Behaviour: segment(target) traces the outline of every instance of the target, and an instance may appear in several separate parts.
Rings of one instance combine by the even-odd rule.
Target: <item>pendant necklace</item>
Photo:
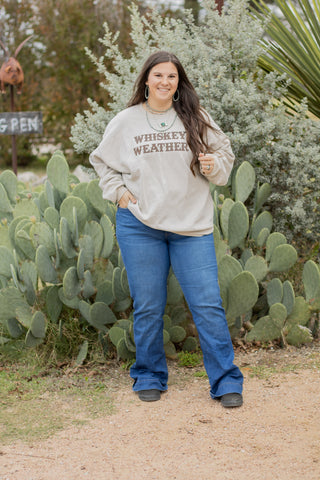
[[[177,114],[174,109],[172,105],[167,109],[162,111],[156,110],[150,107],[147,101],[146,104],[146,118],[149,125],[152,129],[159,132],[163,132],[169,130],[173,125],[177,117]]]

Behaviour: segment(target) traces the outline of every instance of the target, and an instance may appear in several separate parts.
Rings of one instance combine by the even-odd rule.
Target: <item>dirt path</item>
[[[173,480],[183,480],[320,480],[320,349],[306,355],[305,351],[289,353],[274,353],[238,355],[237,360],[245,376],[245,404],[240,409],[228,410],[209,397],[207,380],[188,373],[183,375],[172,368],[169,391],[163,395],[160,402],[143,403],[131,392],[129,379],[110,393],[116,406],[114,414],[91,421],[83,427],[71,427],[44,441],[38,441],[28,445],[19,441],[1,448],[0,463],[0,480]],[[273,367],[281,372],[288,367],[289,372],[271,374]],[[251,376],[254,368],[255,374],[261,367],[260,376]]]

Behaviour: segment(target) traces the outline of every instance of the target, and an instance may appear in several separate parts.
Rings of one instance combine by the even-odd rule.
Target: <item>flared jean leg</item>
[[[136,347],[136,360],[130,370],[130,375],[134,380],[133,391],[156,389],[162,391],[167,390],[168,372],[163,343],[163,317],[166,303],[167,289],[167,278],[169,270],[169,255],[165,232],[155,230],[148,227],[135,218],[128,209],[118,209],[116,230],[117,238],[127,273],[131,295],[133,299],[134,315],[134,336]]]
[[[234,355],[232,343],[224,311],[221,300],[217,274],[217,265],[214,244],[213,235],[206,235],[199,237],[192,237],[169,234],[169,245],[170,259],[173,270],[180,284],[197,328],[205,366],[211,387],[210,394],[212,398],[219,397],[227,393],[242,393],[243,376],[238,367],[233,363]]]

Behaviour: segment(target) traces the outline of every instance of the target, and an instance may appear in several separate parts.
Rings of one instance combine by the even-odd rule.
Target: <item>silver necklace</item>
[[[148,110],[152,113],[158,114],[162,114],[167,112],[171,110],[172,110],[173,107],[171,103],[171,105],[168,109],[162,110],[157,110],[151,107],[149,103],[148,102],[147,100],[146,102],[146,106]]]
[[[149,125],[152,129],[159,132],[163,132],[169,130],[174,124],[177,117],[177,113],[175,111],[172,106],[168,109],[163,111],[158,111],[151,108],[150,106],[146,101],[146,118]],[[167,114],[172,111],[174,112],[173,118],[168,119]]]

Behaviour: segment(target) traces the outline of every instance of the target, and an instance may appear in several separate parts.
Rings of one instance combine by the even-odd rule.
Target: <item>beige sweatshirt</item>
[[[228,138],[221,132],[208,131],[209,143],[214,151],[215,164],[211,174],[204,176],[199,172],[194,176],[190,169],[192,154],[186,141],[186,131],[178,116],[172,125],[173,116],[168,124],[169,128],[164,131],[159,131],[156,115],[147,114],[141,103],[123,110],[109,122],[100,145],[93,151],[89,158],[100,179],[99,184],[103,192],[103,197],[116,203],[128,189],[137,200],[136,204],[129,202],[128,208],[140,221],[150,227],[183,235],[199,236],[213,232],[213,202],[210,192],[209,181],[217,185],[226,185],[234,162],[234,157]],[[218,128],[212,120],[213,127]]]

